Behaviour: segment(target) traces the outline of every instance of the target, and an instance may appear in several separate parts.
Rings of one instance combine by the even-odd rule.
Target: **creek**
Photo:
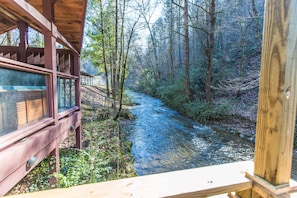
[[[211,127],[202,125],[181,115],[175,111],[164,106],[161,100],[157,99],[141,93],[126,91],[133,102],[138,104],[130,109],[131,113],[135,115],[136,119],[129,129],[126,128],[128,140],[132,142],[132,153],[134,157],[134,168],[137,175],[145,175],[171,171],[207,166],[232,162],[241,161],[253,160],[254,154],[254,144],[227,132],[217,132],[211,129]],[[297,172],[296,168],[297,164],[297,155],[293,156],[293,162],[292,179],[297,179]]]
[[[134,157],[134,168],[137,175],[144,175],[186,169],[219,164],[238,161],[253,160],[254,149],[252,144],[241,139],[233,136],[227,133],[216,132],[209,127],[202,125],[183,116],[171,109],[164,106],[160,100],[143,94],[129,91],[127,93],[137,105],[130,109],[131,113],[135,115],[136,118],[133,125],[127,131],[127,139],[132,142],[132,153]]]

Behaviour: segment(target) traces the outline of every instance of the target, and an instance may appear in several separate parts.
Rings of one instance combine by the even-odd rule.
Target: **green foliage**
[[[104,156],[98,152],[96,152],[93,150],[61,150],[61,156],[62,156],[60,161],[61,165],[61,169],[59,173],[54,174],[59,180],[59,187],[64,188],[89,183],[104,181],[108,178],[108,175],[112,168],[109,164],[109,160]]]
[[[137,86],[133,85],[133,89],[134,89],[137,91],[148,94],[148,95],[155,96],[157,95],[157,87],[161,86],[160,85],[160,83],[155,79],[154,72],[150,69],[146,69],[148,68],[144,69],[143,70],[139,78],[142,79],[135,85]],[[128,86],[132,87],[131,85]]]
[[[210,120],[216,120],[220,119],[228,113],[228,105],[226,104],[222,104],[218,105],[210,104],[206,102],[197,101],[193,101],[183,105],[184,109],[185,112],[188,117],[198,120],[201,123],[205,123]]]
[[[45,160],[40,163],[37,167],[33,169],[29,175],[27,176],[30,181],[34,181],[35,182],[31,184],[28,189],[28,192],[31,192],[41,190],[45,190],[49,188],[49,184],[48,181],[51,177],[49,170],[48,159],[46,158]]]
[[[84,113],[83,116],[83,123],[84,149],[81,150],[70,148],[60,150],[60,172],[51,175],[49,172],[49,166],[47,158],[43,161],[28,174],[11,192],[11,194],[30,192],[49,189],[49,178],[53,176],[57,177],[59,180],[59,187],[64,188],[79,185],[115,179],[135,176],[135,174],[132,166],[133,162],[131,151],[132,144],[126,140],[125,133],[121,133],[120,123],[109,117],[108,110],[103,108],[96,108],[83,104],[82,107]]]
[[[157,96],[168,106],[178,110],[182,110],[182,104],[188,103],[189,99],[184,93],[184,81],[182,80],[178,80],[173,84],[166,84],[162,85],[158,88],[157,89]]]
[[[190,81],[191,89],[194,95],[195,94],[199,94],[204,93],[205,87],[205,79],[206,69],[202,67],[196,67],[192,69],[191,68],[190,77]]]
[[[157,89],[156,87],[157,92],[157,96],[168,106],[175,109],[181,113],[185,115],[202,123],[206,123],[207,121],[220,119],[228,114],[228,104],[226,103],[220,104],[216,104],[208,103],[204,101],[197,98],[192,102],[184,93],[184,80],[177,80],[172,84],[164,82]],[[198,82],[196,86],[201,86]],[[199,80],[199,77],[195,78]]]

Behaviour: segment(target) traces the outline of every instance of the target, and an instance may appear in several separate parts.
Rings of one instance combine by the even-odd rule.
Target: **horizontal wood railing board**
[[[1,57],[0,58],[0,66],[6,68],[11,69],[15,69],[21,71],[36,73],[43,74],[51,74],[52,72],[53,71],[45,68],[44,68],[32,65],[9,59]]]
[[[57,189],[37,192],[33,193],[11,196],[15,198],[35,198],[39,197],[48,198],[63,198],[68,197],[75,198],[82,197],[86,198],[91,197],[146,197],[150,198],[155,197],[203,197],[216,195],[234,191],[239,191],[249,189],[252,187],[252,182],[245,177],[245,171],[253,171],[253,162],[247,161],[245,162],[239,162],[219,165],[185,170],[158,174],[124,179],[92,184],[73,187],[65,189]]]
[[[32,134],[36,131],[40,130],[52,124],[53,123],[53,119],[51,118],[47,118],[31,123],[27,124],[24,126],[20,126],[20,130],[19,128],[18,130],[1,137],[0,140],[0,152],[16,142]]]

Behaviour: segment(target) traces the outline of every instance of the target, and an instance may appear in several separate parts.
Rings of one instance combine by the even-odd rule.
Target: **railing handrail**
[[[178,171],[164,173],[130,178],[91,184],[78,186],[65,189],[56,189],[12,196],[9,198],[26,198],[49,197],[62,198],[69,197],[74,198],[82,197],[86,198],[91,197],[145,197],[153,198],[151,197],[205,197],[246,190],[252,188],[252,182],[244,176],[246,171],[253,171],[253,162],[248,161],[225,164],[205,167]]]

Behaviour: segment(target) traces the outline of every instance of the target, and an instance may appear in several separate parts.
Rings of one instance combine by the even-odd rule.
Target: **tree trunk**
[[[170,21],[169,38],[169,54],[170,58],[169,63],[169,72],[170,80],[173,81],[174,79],[174,68],[173,51],[173,41],[174,43],[173,38],[174,25],[173,8],[173,4],[174,3],[170,2]]]
[[[189,34],[188,17],[188,4],[187,0],[184,0],[184,26],[185,32],[184,39],[185,61],[185,94],[190,98],[191,98],[190,85],[190,77],[189,72],[190,68],[189,61]]]
[[[103,61],[104,67],[105,77],[106,85],[107,95],[108,99],[110,97],[109,86],[108,70],[107,67],[105,46],[105,36],[104,27],[105,29],[104,25],[103,10],[102,0],[100,0],[100,11],[101,23],[101,27],[102,41],[101,39],[102,45]]]
[[[177,31],[179,32],[178,37],[178,70],[181,70],[182,68],[181,48],[181,36],[180,32],[181,28],[181,12],[179,8],[178,10],[178,14]],[[181,4],[181,0],[179,0],[179,5]]]
[[[118,48],[118,0],[116,0],[115,3],[115,48],[113,60],[112,75],[112,90],[113,100],[113,104],[114,114],[116,111],[116,100],[117,88],[116,84],[117,84],[116,80],[117,76],[116,74],[118,65],[117,66],[118,60],[117,62]]]
[[[259,40],[260,43],[261,41],[261,30],[259,22],[259,17],[258,19],[259,15],[255,4],[255,0],[251,0],[252,6],[252,8],[253,14],[256,19],[256,27],[257,37]]]
[[[7,40],[8,46],[12,46],[12,33],[13,32],[9,31],[7,33]]]
[[[117,87],[120,88],[121,80],[122,67],[124,60],[123,61],[124,57],[123,58],[124,51],[123,53],[124,49],[124,30],[125,14],[126,4],[126,0],[123,1],[123,6],[121,14],[121,18],[120,33],[120,48],[118,53],[117,66],[117,78],[116,83],[117,81]]]
[[[215,23],[216,19],[215,12],[215,0],[211,0],[211,4],[209,8],[210,22],[209,42],[208,58],[207,63],[206,82],[206,93],[205,91],[206,97],[206,101],[209,103],[211,103],[211,90],[210,85],[211,87],[212,71],[212,62],[214,50],[214,39]]]
[[[117,120],[120,115],[122,109],[122,105],[123,97],[124,87],[126,72],[128,56],[130,48],[130,45],[133,35],[136,25],[139,19],[139,17],[136,22],[134,24],[131,30],[131,31],[128,42],[127,47],[126,54],[123,56],[125,56],[122,67],[122,71],[123,71],[121,75],[120,86],[120,92],[119,107],[117,113],[114,118],[114,120]]]
[[[145,16],[146,15],[143,15],[146,23],[149,30],[151,40],[153,45],[153,49],[155,62],[156,72],[157,70],[157,76],[160,81],[161,78],[161,72],[159,66],[159,62],[157,53],[157,49],[156,38],[155,40],[154,35],[149,22]]]

